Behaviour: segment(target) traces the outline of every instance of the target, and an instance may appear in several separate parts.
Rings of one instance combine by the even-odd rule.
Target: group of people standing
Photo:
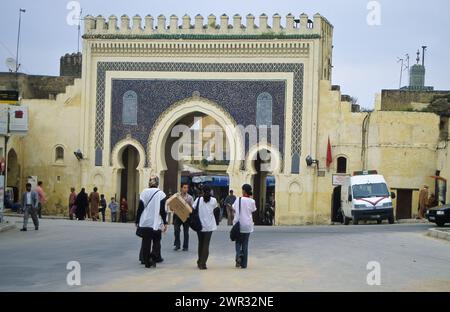
[[[24,214],[23,226],[21,231],[27,231],[28,221],[30,214],[33,221],[35,227],[35,231],[39,229],[39,220],[42,216],[43,205],[47,202],[46,195],[43,189],[43,182],[39,180],[36,187],[33,191],[31,183],[26,183],[26,190],[22,196],[22,207]]]
[[[137,233],[142,239],[141,248],[139,257],[141,262],[147,268],[156,267],[156,263],[164,261],[161,255],[161,234],[167,231],[168,227],[166,204],[167,195],[159,189],[159,180],[158,176],[151,176],[149,182],[149,187],[140,194],[140,198],[136,221]],[[217,230],[220,217],[218,202],[212,195],[210,187],[206,185],[202,187],[201,192],[195,200],[189,193],[189,184],[181,184],[180,196],[197,212],[201,225],[201,230],[197,231],[198,241],[198,250],[197,267],[201,270],[206,270],[212,233]],[[253,214],[256,210],[256,205],[252,197],[252,187],[246,183],[242,188],[242,197],[229,199],[227,203],[229,211],[228,216],[233,216],[230,226],[239,223],[240,233],[235,243],[236,254],[235,261],[235,267],[247,269],[248,261],[248,252],[249,238],[254,229]],[[177,251],[181,249],[181,228],[183,228],[183,251],[188,251],[189,245],[189,236],[190,224],[188,219],[185,223],[176,214],[173,221],[175,238],[173,250]]]
[[[101,221],[105,222],[105,217],[107,206],[111,211],[111,222],[117,222],[117,213],[120,212],[120,221],[126,224],[127,220],[128,206],[126,198],[122,198],[119,206],[114,197],[111,197],[111,201],[108,205],[104,194],[98,194],[98,187],[94,187],[93,191],[88,195],[83,187],[77,195],[73,186],[69,197],[69,217],[72,221],[75,217],[78,220],[85,220],[86,218],[90,218],[94,221],[100,220],[100,214],[101,216]]]

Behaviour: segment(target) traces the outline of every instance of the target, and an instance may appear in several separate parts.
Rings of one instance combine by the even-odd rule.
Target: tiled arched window
[[[262,92],[257,98],[256,120],[256,126],[264,126],[271,127],[272,123],[272,110],[273,102],[272,97],[269,93],[265,92]]]
[[[137,125],[137,119],[138,101],[138,97],[136,92],[132,91],[128,91],[124,94],[123,98],[122,117],[122,123],[125,125]]]

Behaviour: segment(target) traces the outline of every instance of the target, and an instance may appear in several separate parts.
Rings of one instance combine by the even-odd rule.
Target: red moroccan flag
[[[330,139],[328,136],[327,154],[326,163],[327,168],[330,168],[330,166],[332,162],[332,153]]]

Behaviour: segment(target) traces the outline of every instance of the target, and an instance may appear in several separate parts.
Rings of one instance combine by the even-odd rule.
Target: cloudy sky
[[[231,16],[237,13],[244,16],[250,13],[254,15],[280,13],[283,17],[290,12],[297,16],[304,12],[311,16],[318,12],[326,17],[334,26],[334,59],[333,84],[341,85],[341,89],[344,93],[357,97],[362,107],[373,107],[374,95],[382,89],[399,88],[400,65],[396,61],[408,53],[411,58],[411,66],[415,61],[417,49],[424,45],[429,46],[426,58],[427,71],[426,84],[439,89],[450,90],[450,19],[448,15],[450,4],[449,0],[380,0],[380,25],[369,25],[366,18],[374,11],[368,10],[369,1],[365,0],[224,0],[220,1],[202,0],[167,0],[163,1],[141,0],[79,0],[84,14],[108,16],[112,14],[119,16],[123,14],[144,16],[148,14],[155,16],[162,14],[169,16],[174,13],[180,17],[186,13],[193,16],[199,13],[206,16],[212,13],[218,15],[225,13]],[[19,7],[27,10],[23,15],[20,56],[21,70],[28,74],[59,75],[59,58],[66,53],[77,52],[77,27],[67,24],[67,17],[70,12],[67,8],[69,0],[2,0],[0,15],[0,71],[8,71],[4,60],[9,57],[15,57]],[[407,84],[408,75],[405,71],[403,85]]]

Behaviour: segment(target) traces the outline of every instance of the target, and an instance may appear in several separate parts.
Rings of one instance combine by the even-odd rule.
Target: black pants
[[[209,247],[212,234],[212,232],[197,232],[198,238],[198,259],[197,263],[199,267],[203,267],[206,266],[206,263],[209,256]]]
[[[127,223],[127,213],[125,212],[121,212],[120,214],[121,218],[121,222],[123,223]]]
[[[40,203],[38,203],[38,209],[37,213],[40,220],[42,217],[42,204]]]
[[[161,254],[161,240],[162,236],[161,231],[155,231],[150,228],[143,228],[142,230],[143,234],[140,252],[139,256],[139,260],[145,264],[152,264],[158,262],[162,259]]]
[[[102,217],[102,222],[105,222],[105,210],[107,210],[103,208],[98,211],[101,213]]]
[[[178,248],[180,248],[181,242],[180,238],[181,230],[181,225],[183,228],[183,249],[188,249],[189,245],[189,225],[187,222],[183,223],[177,216],[174,216],[174,221],[173,219],[174,227],[174,231],[175,237],[174,246]]]

